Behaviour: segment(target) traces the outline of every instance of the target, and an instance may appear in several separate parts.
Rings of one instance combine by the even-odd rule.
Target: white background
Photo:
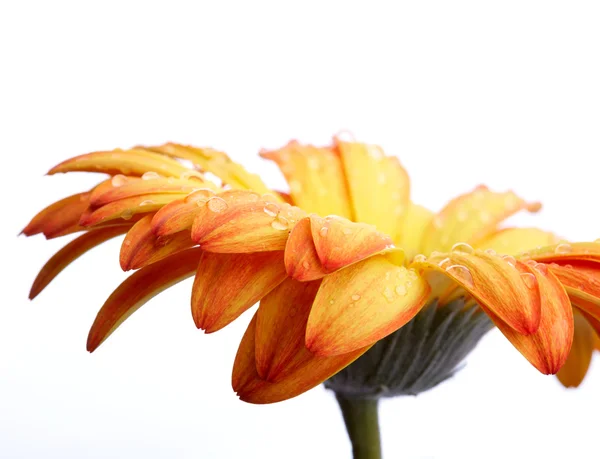
[[[345,430],[333,396],[320,387],[291,401],[269,406],[252,406],[237,400],[230,387],[230,371],[238,342],[250,315],[214,336],[196,331],[189,313],[189,281],[159,296],[137,313],[92,356],[85,351],[86,333],[101,303],[125,276],[118,268],[116,240],[76,262],[31,304],[26,296],[37,270],[65,241],[16,238],[30,217],[46,204],[98,182],[92,175],[43,176],[52,165],[68,157],[92,150],[174,141],[221,148],[274,184],[282,184],[276,169],[256,158],[260,147],[279,147],[291,138],[323,144],[340,129],[349,129],[361,140],[382,144],[388,153],[397,154],[412,175],[414,200],[437,210],[454,195],[483,182],[498,190],[513,188],[528,199],[544,201],[544,211],[535,217],[518,217],[517,223],[539,225],[576,241],[599,238],[598,197],[600,98],[600,10],[597,2],[512,1],[376,2],[250,2],[114,2],[2,1],[0,8],[0,98],[2,289],[0,312],[0,458],[322,458],[350,457]],[[385,458],[596,457],[600,390],[600,358],[579,390],[564,390],[553,377],[540,376],[496,330],[484,339],[458,377],[427,394],[382,402],[381,411]]]

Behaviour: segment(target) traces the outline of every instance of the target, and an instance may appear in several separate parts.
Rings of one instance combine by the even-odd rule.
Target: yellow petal
[[[295,140],[278,150],[261,152],[261,156],[277,163],[289,184],[290,188],[290,193],[294,203],[306,211],[324,215],[333,214],[352,219],[352,214],[344,174],[338,153],[333,148],[320,148],[308,145],[301,145]]]
[[[399,240],[401,224],[409,204],[410,185],[408,175],[396,157],[386,157],[382,149],[378,146],[337,140],[337,147],[340,152],[351,198],[354,220],[374,225],[381,231],[391,236],[392,240]]]
[[[516,331],[522,334],[530,334],[535,332],[539,326],[541,314],[540,297],[537,280],[532,274],[522,271],[523,264],[516,261],[511,257],[500,257],[478,250],[469,249],[469,253],[457,250],[447,253],[437,253],[424,260],[415,260],[412,266],[429,271],[436,271],[447,276],[463,288],[476,299],[479,305],[491,311]]]
[[[435,250],[448,251],[456,242],[465,242],[471,244],[475,244],[492,234],[500,222],[520,210],[525,209],[535,213],[542,206],[538,203],[528,203],[511,192],[498,193],[490,191],[486,186],[479,186],[474,191],[458,197],[449,202],[444,209],[436,215],[426,229],[423,238],[421,252],[428,254]]]
[[[320,281],[306,282],[299,282],[288,278],[262,299],[256,317],[256,365],[259,376],[265,380],[273,382],[280,380],[303,363],[310,353],[302,352],[305,347],[305,334],[306,324],[315,296],[320,285]]]
[[[299,355],[291,358],[295,361],[302,361],[303,363],[276,382],[269,382],[261,379],[256,368],[255,350],[256,346],[256,315],[255,315],[241,341],[235,360],[232,377],[232,385],[241,400],[251,403],[260,404],[273,403],[292,398],[315,387],[351,363],[367,351],[369,346],[347,354],[330,357],[316,356],[304,347],[296,349]],[[297,333],[303,327],[298,327],[293,330]]]
[[[137,271],[123,282],[110,296],[100,310],[92,326],[88,336],[87,347],[88,351],[92,352],[129,317],[150,299],[171,286],[193,275],[196,271],[201,251],[197,248],[192,248],[147,266]]]
[[[372,257],[329,275],[323,280],[309,317],[306,333],[306,347],[316,354],[328,356],[344,354],[372,344],[393,332],[412,319],[425,303],[429,293],[429,285],[412,270],[392,264],[382,255]]]
[[[413,203],[409,203],[406,214],[402,222],[399,232],[398,240],[395,240],[396,244],[404,250],[408,260],[410,260],[420,252],[422,239],[424,231],[431,221],[434,213],[419,205]]]
[[[498,231],[487,238],[479,242],[476,247],[482,249],[492,249],[499,253],[510,255],[516,255],[532,248],[540,246],[547,246],[555,243],[559,240],[554,234],[534,228],[506,228]]]
[[[574,338],[571,350],[565,363],[556,375],[560,382],[566,387],[578,387],[586,376],[592,357],[596,335],[593,329],[585,318],[575,308],[574,313]]]
[[[198,267],[192,291],[192,314],[197,327],[211,333],[220,329],[229,324],[271,291],[286,278],[285,267],[283,261],[283,251],[269,252],[231,254],[203,252]]]

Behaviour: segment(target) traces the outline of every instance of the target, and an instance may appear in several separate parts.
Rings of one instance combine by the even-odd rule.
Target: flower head
[[[411,201],[408,175],[396,157],[387,156],[380,147],[335,138],[329,147],[315,147],[292,142],[279,150],[262,152],[262,156],[277,163],[289,184],[289,194],[272,191],[257,177],[219,151],[175,144],[91,153],[70,159],[54,167],[49,173],[82,171],[107,173],[109,177],[91,190],[59,200],[36,215],[23,231],[27,236],[42,233],[48,238],[83,232],[48,261],[34,282],[30,297],[35,297],[73,260],[106,240],[125,234],[120,253],[121,268],[136,271],[112,293],[100,310],[88,336],[88,350],[94,351],[115,329],[150,298],[183,279],[195,276],[190,301],[195,324],[209,334],[226,326],[259,301],[260,305],[241,341],[233,371],[232,386],[244,401],[267,404],[293,397],[321,383],[354,361],[380,340],[407,324],[424,306],[436,298],[440,309],[462,296],[467,307],[479,306],[519,351],[543,374],[555,374],[567,386],[577,386],[585,375],[600,327],[600,243],[559,242],[553,234],[533,228],[500,228],[501,221],[521,210],[536,212],[541,205],[527,202],[511,192],[494,192],[483,186],[450,201],[437,215]]]

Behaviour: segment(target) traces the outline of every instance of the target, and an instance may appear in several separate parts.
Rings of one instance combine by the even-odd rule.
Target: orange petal
[[[49,175],[74,171],[107,173],[113,175],[120,174],[136,176],[141,176],[145,173],[151,171],[166,176],[178,177],[188,169],[176,160],[170,158],[160,154],[141,150],[133,150],[125,151],[117,149],[112,151],[102,151],[85,154],[67,160],[57,165],[48,172]]]
[[[539,262],[550,263],[548,262],[567,263],[576,260],[585,261],[600,262],[600,242],[580,242],[574,243],[562,242],[557,244],[533,250],[520,254],[520,257],[533,259]]]
[[[335,139],[341,158],[350,194],[354,220],[374,225],[382,232],[390,235],[393,240],[398,240],[400,236],[401,224],[409,204],[410,184],[408,175],[396,157],[386,157],[380,146],[351,142],[346,142]]]
[[[82,215],[79,221],[80,225],[88,227],[93,226],[113,220],[121,219],[126,221],[137,215],[155,212],[165,205],[172,201],[185,196],[185,194],[166,193],[168,194],[150,194],[132,197],[112,202],[93,211]]]
[[[534,228],[506,228],[498,231],[476,245],[476,248],[485,249],[491,249],[503,254],[516,255],[537,246],[547,246],[555,243],[559,240],[554,234]]]
[[[152,224],[153,214],[145,216],[132,226],[122,244],[120,254],[120,262],[121,268],[125,271],[132,269],[137,269],[167,257],[173,254],[189,248],[195,245],[191,239],[190,231],[182,232],[167,236],[157,237],[152,230]]]
[[[243,253],[265,251],[278,251],[284,249],[290,230],[297,221],[305,216],[304,211],[285,203],[277,203],[268,197],[261,197],[255,193],[237,190],[222,193],[207,202],[196,215],[192,228],[192,237],[204,250],[223,253]]]
[[[298,352],[305,348],[304,339],[306,324],[315,297],[321,281],[301,282],[288,278],[262,299],[256,317],[256,366],[258,373],[262,379],[274,382],[280,380],[304,362],[306,356],[311,353]]]
[[[541,315],[540,296],[536,277],[529,273],[523,272],[522,263],[517,262],[511,257],[500,257],[478,250],[468,249],[470,253],[458,250],[447,253],[441,253],[437,252],[427,259],[415,259],[412,266],[423,269],[438,272],[446,275],[472,295],[481,306],[489,310],[516,331],[522,334],[532,334],[538,329]]]
[[[277,163],[289,184],[290,188],[290,193],[294,203],[308,212],[313,212],[323,215],[334,214],[352,219],[352,212],[346,187],[346,181],[338,153],[333,148],[320,148],[308,145],[302,145],[294,140],[279,150],[261,152],[261,156]]]
[[[503,220],[522,209],[526,209],[531,212],[539,211],[541,205],[537,203],[527,203],[512,192],[497,193],[490,191],[486,186],[479,186],[473,191],[458,197],[449,202],[444,209],[435,216],[424,232],[421,250],[424,253],[430,253],[435,250],[448,251],[455,242],[463,242],[475,244],[484,239],[494,232],[498,224]]]
[[[287,272],[290,277],[299,281],[309,281],[322,278],[328,273],[322,265],[317,253],[313,239],[312,230],[311,217],[306,217],[298,222],[293,228],[286,243],[284,260]]]
[[[427,283],[415,271],[394,265],[383,256],[374,256],[325,277],[319,290],[309,317],[306,333],[306,347],[316,354],[328,356],[344,354],[372,344],[393,332],[412,319],[424,304],[430,291]]]
[[[87,347],[88,351],[92,352],[132,314],[144,304],[159,293],[173,285],[193,275],[197,268],[201,251],[197,248],[192,248],[147,266],[137,271],[124,281],[110,296],[100,310],[92,326],[88,336]]]
[[[539,287],[541,302],[541,316],[539,328],[533,333],[529,335],[524,335],[517,332],[492,313],[489,315],[501,331],[518,350],[543,374],[556,374],[567,359],[573,340],[573,315],[571,303],[564,288],[556,277],[543,265],[536,265],[534,261],[533,267],[519,263],[518,266],[522,268],[524,273],[528,272],[536,277]]]
[[[192,230],[193,220],[210,198],[217,194],[211,189],[201,189],[190,194],[183,199],[175,200],[161,208],[155,215],[152,222],[152,229],[157,236],[164,236],[188,229]]]
[[[70,242],[49,259],[37,276],[30,290],[29,298],[33,299],[61,272],[70,264],[79,257],[91,249],[104,242],[110,239],[125,233],[128,227],[110,227],[87,232]]]
[[[197,327],[211,333],[220,329],[229,324],[271,291],[286,278],[282,251],[276,252],[263,252],[248,254],[230,254],[203,252],[198,268],[192,291],[192,314]]]
[[[573,304],[577,306],[583,311],[600,321],[600,264],[590,262],[574,260],[570,265],[561,266],[555,263],[548,265],[550,269],[557,277],[564,286]]]
[[[23,230],[22,233],[28,236],[42,233],[48,238],[56,237],[67,232],[79,222],[80,217],[89,206],[89,192],[86,192],[73,195],[58,201],[46,207],[35,216]]]
[[[161,194],[167,194],[171,193],[180,194],[188,194],[208,186],[216,188],[216,186],[200,179],[196,180],[192,179],[175,179],[170,177],[166,178],[139,179],[132,181],[128,181],[119,186],[113,186],[101,193],[95,192],[92,196],[90,200],[91,205],[95,207],[102,206],[112,202],[132,197],[152,194],[156,193]]]
[[[584,316],[574,309],[574,338],[571,350],[565,363],[556,375],[560,382],[566,387],[578,387],[586,376],[591,361],[594,348],[595,336],[596,334]]]
[[[241,341],[235,360],[232,377],[232,386],[242,400],[251,403],[261,404],[277,402],[292,398],[315,387],[351,363],[370,348],[366,347],[348,354],[331,357],[323,357],[314,355],[304,347],[297,348],[298,355],[291,359],[295,361],[302,361],[303,363],[276,382],[269,382],[261,379],[256,368],[255,350],[256,346],[256,315],[255,315]],[[304,327],[295,327],[296,334],[298,329]]]

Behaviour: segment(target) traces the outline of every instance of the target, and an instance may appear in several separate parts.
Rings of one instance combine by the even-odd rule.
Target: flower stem
[[[347,398],[340,394],[335,394],[342,412],[348,434],[352,444],[353,454],[354,459],[381,459],[381,449],[378,416],[378,399],[369,399]]]

